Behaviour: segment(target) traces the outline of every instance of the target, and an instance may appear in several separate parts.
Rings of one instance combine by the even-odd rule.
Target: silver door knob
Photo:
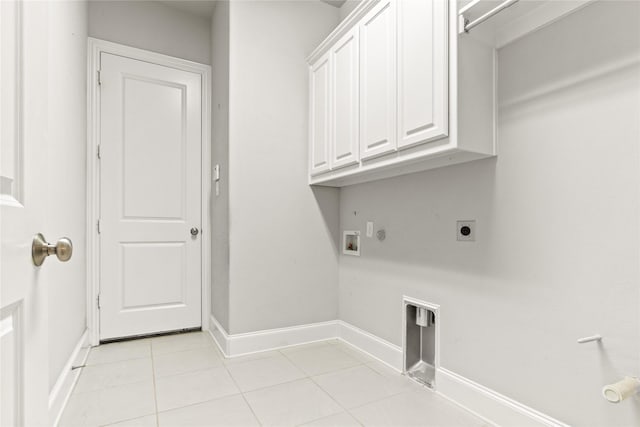
[[[73,245],[70,239],[65,237],[59,239],[55,245],[46,242],[44,237],[40,232],[33,237],[32,244],[32,258],[34,265],[41,266],[48,255],[49,256],[55,254],[60,261],[65,262],[69,260],[72,256],[73,250]]]
[[[199,229],[196,227],[194,227],[190,229],[190,234],[193,236],[197,236],[199,232]]]

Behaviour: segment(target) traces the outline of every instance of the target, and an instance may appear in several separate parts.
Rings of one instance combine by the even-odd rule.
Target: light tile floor
[[[60,426],[294,426],[425,426],[480,427],[483,422],[442,397],[420,386],[347,344],[332,340],[228,359],[224,358],[207,333],[196,332],[103,345],[92,349],[60,422]]]

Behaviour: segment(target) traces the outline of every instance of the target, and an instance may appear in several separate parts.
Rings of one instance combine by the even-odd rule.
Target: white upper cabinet
[[[359,129],[358,125],[359,79],[359,35],[358,28],[354,28],[333,46],[330,51],[330,62],[332,73],[331,79],[332,85],[332,100],[330,104],[331,118],[331,168],[334,169],[358,163],[359,159],[358,154]]]
[[[388,0],[382,1],[363,18],[360,24],[360,147],[361,159],[366,159],[392,152],[396,150],[396,21],[396,3]]]
[[[330,79],[330,71],[329,54],[327,53],[311,66],[310,71],[310,121],[309,125],[310,131],[310,174],[315,175],[329,170],[330,166],[330,156],[329,152],[330,144],[329,140],[330,136],[330,104],[331,100]]]
[[[397,2],[398,18],[398,105],[398,147],[403,148],[448,136],[448,90],[447,75],[448,63],[447,40],[447,2],[443,0],[401,0]]]
[[[464,24],[454,0],[363,0],[309,56],[311,88],[310,100],[311,118],[310,155],[312,159],[309,180],[311,185],[343,186],[396,176],[489,157],[495,155],[495,46],[486,43],[458,27]],[[467,12],[471,19],[476,13]]]

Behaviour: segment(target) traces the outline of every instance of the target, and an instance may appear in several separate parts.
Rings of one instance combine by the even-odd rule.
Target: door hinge
[[[98,294],[97,297],[97,308],[99,309],[101,308],[100,303],[100,294]]]
[[[101,226],[99,218],[97,221],[97,225],[96,226],[98,234],[102,233],[101,232]]]
[[[99,69],[97,72],[97,84],[100,85],[101,85],[101,72]]]
[[[101,159],[101,146],[99,143],[97,146],[97,152],[96,152],[98,160],[99,159]]]

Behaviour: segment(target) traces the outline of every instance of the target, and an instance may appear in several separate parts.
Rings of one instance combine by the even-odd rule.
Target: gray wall
[[[212,166],[219,164],[221,169],[218,196],[214,188],[211,196],[212,204],[212,276],[211,307],[213,315],[225,330],[229,331],[229,175],[229,1],[217,1],[212,20]]]
[[[640,405],[632,400],[613,406],[601,397],[601,387],[626,375],[638,376],[640,364],[639,292],[640,144],[640,2],[597,2],[560,21],[506,47],[499,52],[499,157],[382,181],[344,188],[340,195],[341,229],[364,229],[368,219],[387,230],[385,242],[363,237],[361,258],[341,256],[339,271],[339,318],[401,346],[401,302],[403,294],[441,304],[441,364],[448,369],[572,425],[640,425]],[[473,243],[455,241],[455,220],[477,219],[477,241]],[[575,339],[599,333],[604,336],[603,344],[578,345]]]
[[[211,21],[207,18],[188,13],[154,1],[97,1],[89,1],[89,36],[164,54],[205,64],[211,64]]]
[[[48,73],[49,77],[49,119],[48,128],[49,140],[48,163],[56,179],[49,179],[49,194],[46,230],[41,230],[49,242],[54,242],[61,237],[68,236],[74,244],[73,258],[67,263],[61,263],[56,260],[49,260],[45,266],[49,303],[48,327],[49,333],[49,386],[53,386],[86,328],[86,138],[86,125],[87,3],[83,1],[70,2],[59,2],[50,8],[50,30],[49,34],[50,52]]]
[[[337,319],[337,256],[335,240],[338,229],[338,189],[313,189],[307,185],[308,85],[306,57],[338,24],[338,9],[320,2],[260,1],[230,2],[229,158],[230,226],[230,312],[229,333],[239,333]]]

